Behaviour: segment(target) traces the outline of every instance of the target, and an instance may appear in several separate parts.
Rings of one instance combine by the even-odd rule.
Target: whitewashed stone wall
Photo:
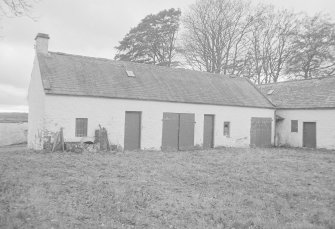
[[[75,136],[75,118],[88,118],[88,135],[93,138],[95,129],[97,129],[99,124],[107,129],[110,142],[117,145],[124,146],[124,138],[125,116],[126,111],[142,111],[141,143],[142,149],[152,149],[159,150],[162,142],[162,124],[163,112],[188,113],[194,113],[196,122],[195,127],[195,145],[201,146],[203,142],[203,126],[204,114],[215,114],[215,133],[214,142],[215,146],[223,146],[248,147],[250,142],[250,129],[251,117],[261,117],[274,118],[274,109],[253,108],[222,106],[162,102],[116,99],[88,97],[51,95],[46,95],[45,100],[45,129],[56,133],[62,126],[64,129],[64,137],[66,142],[79,141],[82,139]],[[223,123],[228,120],[231,124],[230,138],[223,136]],[[274,137],[274,121],[272,128]]]
[[[28,147],[36,149],[42,149],[43,145],[44,118],[44,114],[45,108],[44,106],[45,102],[45,95],[42,83],[39,66],[37,58],[35,58],[32,72],[31,77],[28,93],[28,103],[29,107],[28,122]]]
[[[286,145],[294,147],[303,147],[303,122],[316,122],[317,149],[318,148],[335,149],[335,109],[328,110],[322,109],[317,110],[278,110],[275,112],[285,120],[278,122],[277,126],[276,135],[278,145]],[[298,132],[291,132],[291,120],[298,120]]]

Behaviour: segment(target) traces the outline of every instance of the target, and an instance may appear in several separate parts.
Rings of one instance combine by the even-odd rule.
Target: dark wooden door
[[[316,148],[316,122],[304,122],[303,125],[303,147],[314,148]]]
[[[186,150],[194,147],[194,123],[195,118],[194,114],[178,113],[163,113],[163,119],[162,142],[162,150],[168,151],[173,150]]]
[[[179,136],[178,138],[179,132],[179,114],[175,113],[163,113],[163,124],[162,143],[162,150],[178,150],[178,146]]]
[[[125,128],[124,145],[124,149],[127,150],[137,150],[141,148],[141,112],[139,112],[127,111],[125,115]]]
[[[206,148],[213,148],[214,146],[214,115],[204,115],[204,125],[203,142],[203,147]]]
[[[194,132],[195,116],[194,114],[182,113],[180,114],[179,115],[179,150],[188,150],[193,148],[194,146]]]
[[[250,144],[251,146],[262,147],[266,147],[271,146],[271,139],[272,133],[271,129],[272,119],[270,118],[264,118],[252,117],[251,119],[250,138]]]

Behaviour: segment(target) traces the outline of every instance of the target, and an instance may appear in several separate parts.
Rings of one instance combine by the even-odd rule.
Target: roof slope
[[[326,108],[335,108],[335,77],[326,77],[322,78],[319,78],[303,80],[289,81],[263,85],[258,86],[264,94],[275,104],[277,108],[296,109],[303,109]],[[272,94],[268,95],[269,90],[273,90]]]
[[[80,56],[61,53],[49,52],[49,54],[38,54],[38,59],[44,87],[46,94],[53,94],[91,96],[130,99],[161,101],[223,105],[273,108],[273,106],[261,92],[247,80],[243,78],[233,78],[216,74],[151,65]],[[127,77],[126,69],[134,72],[135,77]]]
[[[0,123],[17,123],[28,122],[28,114],[26,113],[19,113],[15,112],[9,113],[3,112],[5,113],[0,113]]]

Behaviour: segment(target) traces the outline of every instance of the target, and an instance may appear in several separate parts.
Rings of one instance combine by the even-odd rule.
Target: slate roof
[[[117,61],[106,59],[80,56],[54,52],[50,52],[47,54],[37,53],[45,93],[50,94],[89,96],[157,101],[163,101],[189,103],[209,104],[218,105],[274,108],[270,101],[248,80],[244,78],[234,78],[227,76],[183,69],[169,68],[146,64],[141,64],[130,62]],[[128,77],[127,71],[133,71],[136,77]]]
[[[306,109],[329,108],[335,108],[335,77],[325,77],[323,78],[319,78],[303,80],[288,81],[277,83],[262,85],[258,86],[261,90],[274,104],[277,108],[290,109]],[[268,95],[269,90],[273,90],[272,94]]]

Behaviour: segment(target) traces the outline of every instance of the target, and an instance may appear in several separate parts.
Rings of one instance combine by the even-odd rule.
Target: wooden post
[[[60,133],[58,131],[57,134],[53,144],[52,152],[54,152],[55,149],[57,145],[59,136]]]
[[[60,131],[60,140],[62,152],[64,152],[64,141],[63,132],[63,128],[61,128]]]

